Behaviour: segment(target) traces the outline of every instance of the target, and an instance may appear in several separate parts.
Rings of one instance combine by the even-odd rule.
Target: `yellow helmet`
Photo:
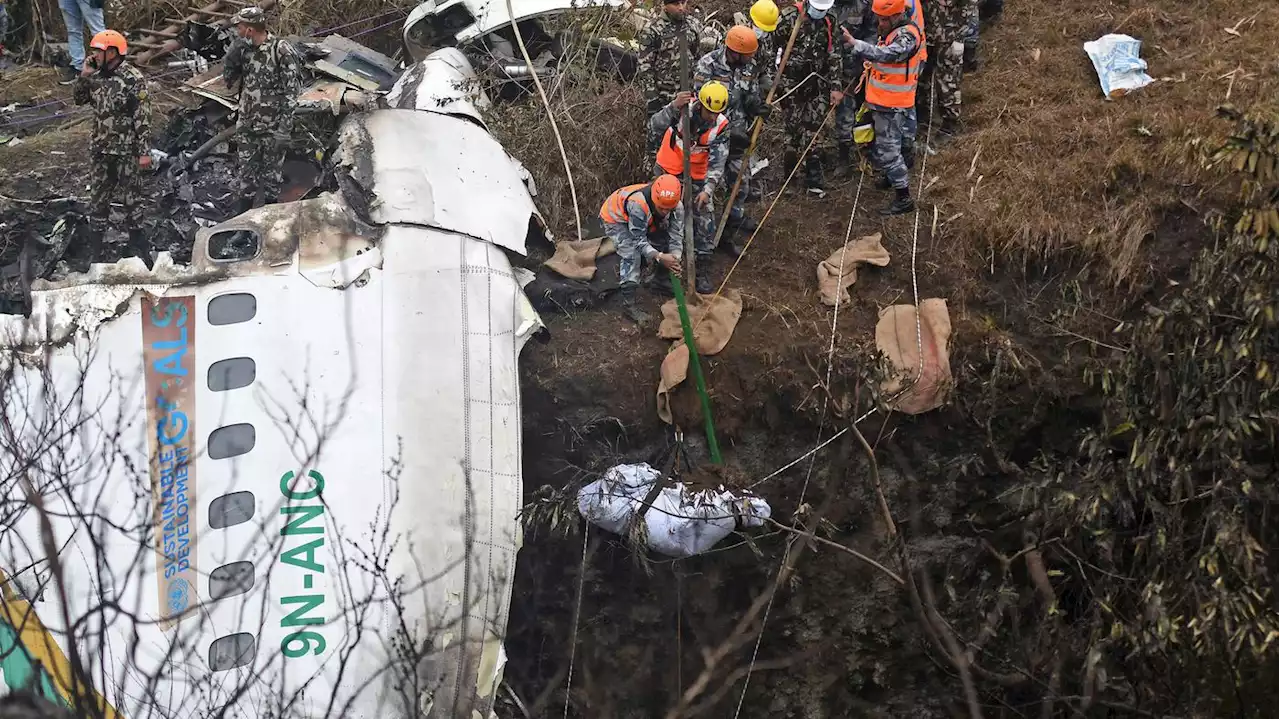
[[[758,0],[750,7],[750,16],[754,24],[761,30],[768,32],[773,32],[777,27],[780,13],[778,7],[773,0]]]
[[[702,86],[698,93],[698,99],[700,104],[706,109],[712,112],[719,113],[724,111],[728,104],[729,97],[727,87],[723,84],[717,81],[709,81]]]

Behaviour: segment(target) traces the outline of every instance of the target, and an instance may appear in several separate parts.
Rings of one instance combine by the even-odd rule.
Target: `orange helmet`
[[[95,34],[91,40],[90,47],[96,49],[106,50],[114,47],[121,56],[125,55],[127,51],[127,44],[123,35],[114,30],[107,29]]]
[[[753,30],[747,26],[738,25],[730,28],[727,32],[725,40],[726,47],[733,52],[749,56],[755,54],[758,48],[758,40]]]
[[[888,17],[894,16],[906,12],[906,4],[905,0],[874,0],[872,8],[874,14],[879,16]]]
[[[681,192],[681,181],[672,174],[664,174],[653,180],[651,193],[655,206],[665,212],[669,212],[677,206],[680,200]]]

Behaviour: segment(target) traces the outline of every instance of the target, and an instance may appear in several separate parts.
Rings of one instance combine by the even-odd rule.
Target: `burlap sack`
[[[729,341],[741,315],[742,305],[741,294],[736,290],[730,289],[714,300],[711,296],[700,296],[700,301],[690,304],[687,308],[694,333],[694,341],[700,355],[714,355],[722,351]],[[657,392],[657,414],[665,422],[671,425],[673,418],[670,409],[669,393],[688,376],[689,354],[683,339],[683,332],[676,303],[673,298],[662,306],[662,320],[658,333],[660,338],[676,340],[663,361],[660,372],[660,381]]]
[[[869,264],[882,267],[890,263],[890,255],[881,243],[881,233],[854,239],[835,251],[825,260],[818,264],[816,272],[821,302],[828,306],[836,306],[838,300],[841,305],[852,301],[847,289],[856,282],[858,264]]]
[[[914,305],[896,305],[882,309],[876,329],[876,342],[878,349],[886,355],[896,371],[881,384],[883,397],[892,398],[902,392],[890,405],[899,411],[914,415],[935,409],[944,403],[953,384],[948,347],[951,325],[945,299],[933,298],[924,300],[920,305],[919,340],[917,336],[916,312]]]
[[[588,281],[594,278],[596,267],[596,259],[610,255],[616,251],[613,240],[607,237],[576,241],[561,240],[556,242],[553,256],[542,264],[566,278]]]

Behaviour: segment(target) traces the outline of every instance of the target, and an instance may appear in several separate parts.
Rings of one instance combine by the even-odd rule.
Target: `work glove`
[[[955,60],[960,60],[963,58],[964,50],[964,45],[962,41],[955,41],[950,44],[947,54],[950,59]]]

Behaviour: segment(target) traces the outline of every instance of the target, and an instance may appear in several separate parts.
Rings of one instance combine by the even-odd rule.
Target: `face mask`
[[[808,17],[813,20],[821,20],[826,16],[827,12],[826,10],[819,10],[810,6],[806,8]]]

